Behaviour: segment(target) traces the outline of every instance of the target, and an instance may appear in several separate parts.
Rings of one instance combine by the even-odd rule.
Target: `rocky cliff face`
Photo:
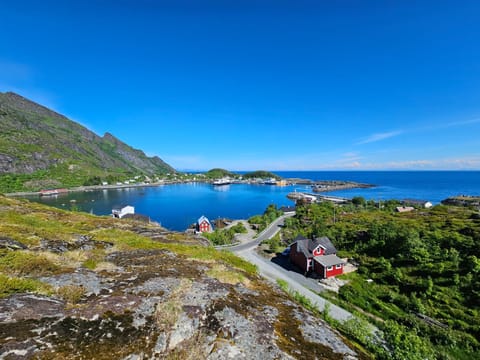
[[[342,337],[321,320],[295,303],[281,290],[266,283],[248,269],[240,259],[226,253],[220,253],[201,245],[196,238],[188,238],[181,234],[172,234],[154,225],[141,225],[135,222],[94,217],[86,214],[73,214],[0,197],[0,275],[7,286],[0,287],[0,358],[15,359],[273,359],[355,359],[360,357]],[[8,287],[9,282],[21,280],[38,281],[42,286],[23,292],[20,286]],[[26,266],[15,263],[5,266],[10,261],[20,258],[35,262],[36,266]],[[28,228],[35,218],[37,227],[34,234]],[[16,209],[21,211],[17,217],[8,214]],[[17,237],[11,229],[17,223]],[[43,229],[40,218],[48,222]],[[48,231],[53,225],[55,232]],[[96,262],[92,267],[92,256]]]
[[[103,174],[109,171],[129,171],[149,174],[170,172],[174,172],[173,168],[157,157],[148,157],[140,150],[134,149],[107,133],[103,138],[99,136],[82,126],[51,110],[13,93],[0,93],[0,174],[11,173],[32,173],[38,170],[48,169],[59,164],[74,164],[93,174],[97,172]]]

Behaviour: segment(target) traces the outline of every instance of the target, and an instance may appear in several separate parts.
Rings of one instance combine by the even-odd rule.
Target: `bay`
[[[147,187],[125,188],[72,193],[54,197],[29,197],[29,199],[68,210],[73,206],[81,210],[99,215],[109,215],[113,206],[127,204],[135,206],[136,213],[144,214],[171,230],[182,231],[197,220],[202,214],[211,220],[224,217],[233,219],[248,218],[256,214],[261,214],[270,203],[279,206],[294,204],[285,197],[289,192],[296,191],[312,192],[310,188],[304,185],[293,185],[284,187],[264,185],[235,184],[215,187],[209,184],[199,183],[189,183]],[[373,184],[377,187],[366,189],[357,189],[329,192],[328,195],[347,197],[361,196],[367,199],[379,200],[398,199],[414,199],[430,201],[435,204],[450,196],[464,194],[480,196],[480,171],[300,171],[277,171],[276,174],[286,178],[299,178],[315,180],[345,180]]]

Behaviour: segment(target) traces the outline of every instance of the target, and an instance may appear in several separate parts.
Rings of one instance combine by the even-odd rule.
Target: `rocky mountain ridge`
[[[108,133],[101,137],[79,124],[70,120],[64,116],[12,92],[0,93],[0,175],[11,174],[29,174],[33,179],[42,177],[56,179],[62,184],[61,173],[69,172],[69,178],[78,178],[77,186],[88,177],[129,174],[144,174],[149,175],[176,172],[173,168],[158,157],[147,157],[143,151],[131,147]]]

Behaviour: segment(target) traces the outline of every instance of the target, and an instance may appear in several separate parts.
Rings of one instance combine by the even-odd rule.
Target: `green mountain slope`
[[[0,93],[0,191],[34,190],[47,185],[57,186],[61,185],[66,186],[82,185],[86,181],[94,177],[118,179],[136,174],[154,175],[176,171],[158,157],[148,157],[140,150],[134,149],[108,133],[101,137],[84,127],[55,112],[14,93]]]

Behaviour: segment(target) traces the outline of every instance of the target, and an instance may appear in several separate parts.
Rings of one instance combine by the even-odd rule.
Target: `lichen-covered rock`
[[[75,301],[68,298],[62,299],[56,295],[44,296],[29,294],[17,294],[0,300],[0,359],[124,359],[128,360],[173,358],[190,359],[288,359],[300,358],[311,359],[355,359],[356,354],[337,333],[328,328],[325,323],[294,303],[282,292],[251,276],[249,282],[225,283],[210,275],[211,262],[195,260],[163,250],[140,250],[111,253],[106,259],[116,265],[107,271],[95,271],[80,269],[69,273],[40,278],[51,285],[54,290],[71,285],[85,289]],[[226,271],[241,271],[226,267]]]

